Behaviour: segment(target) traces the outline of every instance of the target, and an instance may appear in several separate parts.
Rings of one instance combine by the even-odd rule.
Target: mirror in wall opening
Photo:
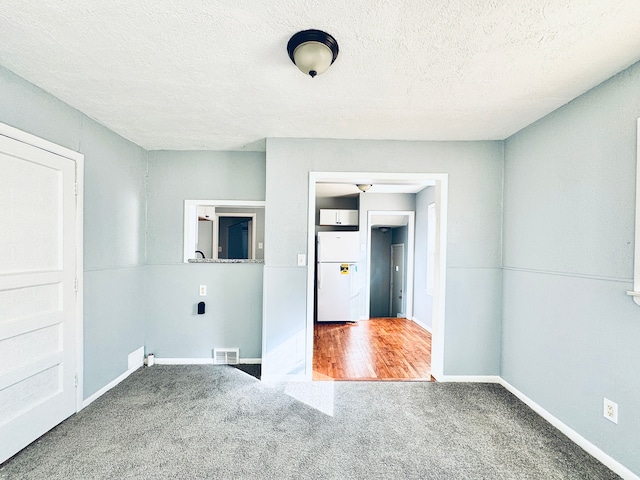
[[[185,200],[184,223],[184,262],[194,259],[200,259],[225,260],[229,259],[240,260],[264,260],[264,201]]]

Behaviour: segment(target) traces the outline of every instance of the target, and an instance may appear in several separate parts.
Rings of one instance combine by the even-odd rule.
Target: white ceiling
[[[54,95],[146,149],[264,150],[264,137],[442,140],[504,139],[640,59],[640,0],[404,0],[327,0],[320,2],[297,0],[150,0],[2,0],[0,7],[0,64]],[[327,72],[311,80],[298,71],[287,56],[286,43],[295,32],[310,28],[324,29],[337,39],[341,53]]]

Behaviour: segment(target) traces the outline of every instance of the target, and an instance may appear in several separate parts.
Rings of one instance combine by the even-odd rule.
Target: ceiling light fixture
[[[368,191],[372,186],[371,184],[356,184],[357,188],[363,192],[363,193]]]
[[[292,36],[287,45],[287,49],[289,56],[294,64],[304,73],[309,75],[313,78],[327,70],[337,57],[339,50],[337,41],[329,34],[319,30],[311,29],[298,32]]]

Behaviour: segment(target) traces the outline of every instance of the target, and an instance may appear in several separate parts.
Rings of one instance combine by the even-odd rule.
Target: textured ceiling
[[[0,7],[0,64],[49,92],[146,149],[263,150],[265,137],[443,140],[503,139],[640,59],[640,0],[417,0],[411,1],[357,0],[236,0],[232,1],[176,0],[2,0]],[[287,57],[286,44],[293,33],[310,27],[328,31],[339,41],[340,53],[333,67],[313,80],[299,72]]]

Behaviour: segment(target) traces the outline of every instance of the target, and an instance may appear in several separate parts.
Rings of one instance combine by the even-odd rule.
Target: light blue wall
[[[505,144],[503,337],[502,377],[573,429],[636,473],[640,475],[640,347],[640,309],[624,292],[632,288],[633,265],[636,158],[636,120],[640,115],[640,64],[637,64],[506,140]],[[620,420],[617,426],[602,417],[604,396],[618,403]]]
[[[84,347],[85,381],[84,390],[86,397],[98,390],[128,369],[127,355],[144,345],[143,307],[145,211],[145,181],[147,152],[107,129],[83,116],[80,150],[85,156],[84,239],[84,309]]]
[[[126,371],[128,367],[128,354],[143,346],[143,272],[145,189],[146,152],[52,96],[10,72],[0,67],[0,121],[84,154],[85,158],[84,205],[84,398],[88,397]]]
[[[429,187],[416,194],[416,213],[415,246],[414,293],[414,319],[431,330],[433,324],[432,317],[433,299],[433,295],[427,293],[427,246],[428,228],[435,228],[435,226],[428,225],[428,205],[435,202],[435,187]]]
[[[261,358],[262,330],[262,286],[263,266],[259,264],[191,264],[159,265],[146,266],[146,332],[145,343],[148,352],[154,353],[157,358],[212,358],[213,348],[239,347],[241,359]],[[205,301],[206,313],[198,316],[196,308],[199,301]],[[201,298],[198,293],[198,285],[207,285],[207,296]]]
[[[412,142],[291,139],[267,139],[266,202],[266,242],[269,247],[265,252],[265,295],[263,371],[266,377],[281,377],[304,372],[306,365],[306,267],[296,267],[297,253],[307,253],[309,172],[359,172],[449,173],[449,212],[447,275],[446,334],[444,370],[446,374],[499,374],[500,360],[501,250],[501,221],[503,157],[502,142]]]
[[[146,348],[160,358],[210,358],[214,347],[239,347],[241,358],[261,358],[263,266],[259,264],[184,264],[182,260],[184,200],[264,200],[265,188],[265,155],[259,152],[154,151],[149,153],[148,180],[146,292]],[[197,315],[195,307],[199,301],[205,301],[207,312],[203,315]],[[207,297],[199,297],[199,285],[207,285]],[[269,250],[269,243],[265,242],[265,251]]]

